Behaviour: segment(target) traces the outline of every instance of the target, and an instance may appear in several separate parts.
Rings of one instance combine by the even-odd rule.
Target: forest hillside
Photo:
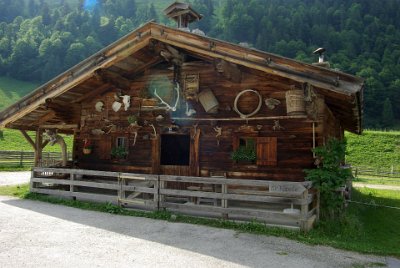
[[[317,60],[311,51],[319,47],[326,47],[327,56],[333,68],[366,78],[365,105],[365,126],[372,128],[389,128],[398,127],[400,122],[400,22],[400,1],[392,0],[299,0],[190,0],[194,8],[204,15],[204,19],[196,25],[210,36],[236,43],[246,42],[255,48],[311,63]],[[166,0],[0,0],[0,76],[36,83],[43,83],[144,23],[152,19],[165,24],[171,23],[163,17],[162,10],[173,1]]]

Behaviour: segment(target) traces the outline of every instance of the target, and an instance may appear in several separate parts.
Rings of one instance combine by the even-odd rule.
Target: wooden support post
[[[34,166],[37,167],[38,167],[41,162],[42,158],[42,139],[43,141],[42,133],[43,133],[42,129],[38,128],[36,132],[35,145],[35,157]]]
[[[73,183],[75,179],[75,175],[74,173],[70,173],[70,182],[71,180],[70,189],[70,193],[72,197],[73,200],[76,200],[76,197],[74,195],[75,188],[73,184]]]
[[[24,137],[33,148],[35,150],[36,150],[36,146],[32,139],[27,133],[25,130],[20,130],[20,131]]]
[[[18,166],[23,167],[23,153],[25,152],[21,151],[20,152],[20,165]]]
[[[158,135],[152,139],[152,174],[159,174],[160,166],[160,136]]]
[[[308,207],[309,205],[307,201],[308,199],[308,190],[307,190],[303,192],[302,197],[301,199],[303,204],[301,206],[301,212],[300,229],[304,232],[308,232],[310,228],[309,229],[308,222]]]
[[[31,171],[30,187],[30,191],[31,193],[36,186],[36,184],[37,183],[33,182],[33,178],[35,178],[35,172],[33,168]]]
[[[224,195],[228,193],[228,185],[226,184],[222,184],[221,187],[222,194]],[[221,204],[222,208],[228,208],[228,200],[224,198],[222,199],[221,200]],[[226,213],[222,213],[222,218],[227,219],[228,219],[228,214]]]
[[[124,187],[122,186],[126,185],[126,183],[125,179],[120,177],[120,174],[118,177],[119,190],[118,191],[118,206],[121,206],[122,208],[122,201],[120,200],[126,199],[126,195],[124,189],[123,189]]]
[[[159,207],[160,209],[163,208],[161,204],[163,204],[165,200],[165,196],[160,194],[159,197],[159,203],[160,203]],[[165,189],[165,181],[161,181],[160,179],[159,184],[159,193],[160,191],[160,190]]]
[[[159,210],[160,208],[159,200],[160,198],[160,177],[159,175],[157,181],[155,181],[154,186],[154,188],[156,192],[154,194],[154,207],[155,205],[154,209],[156,210]]]

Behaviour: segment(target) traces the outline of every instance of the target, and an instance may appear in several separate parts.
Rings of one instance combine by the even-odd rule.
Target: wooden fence
[[[0,151],[0,167],[32,167],[34,164],[34,152],[28,151]],[[42,157],[41,166],[52,166],[56,165],[61,162],[62,156],[60,152],[43,152]],[[71,153],[68,153],[68,159],[71,160]]]
[[[120,205],[149,210],[164,210],[199,216],[214,217],[220,217],[238,220],[259,220],[268,224],[288,227],[308,231],[317,219],[319,213],[318,209],[319,205],[316,192],[311,189],[311,183],[283,182],[278,182],[254,180],[230,179],[219,177],[192,177],[138,174],[84,170],[45,168],[34,168],[32,172],[31,187],[31,192],[102,202],[109,202]]]
[[[377,177],[386,178],[400,178],[400,170],[395,168],[394,166],[388,167],[373,168],[369,167],[357,166],[356,167],[352,167],[353,175],[356,177],[360,175],[364,175]]]

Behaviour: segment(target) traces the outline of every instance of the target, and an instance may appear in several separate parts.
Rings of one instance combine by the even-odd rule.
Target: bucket
[[[211,90],[212,89],[207,89],[200,92],[200,94],[198,96],[200,102],[206,112],[212,114],[216,114],[218,111],[219,104],[218,101],[215,96]]]
[[[287,114],[290,115],[305,115],[306,110],[305,105],[304,96],[304,92],[301,90],[290,90],[286,92],[286,98]]]

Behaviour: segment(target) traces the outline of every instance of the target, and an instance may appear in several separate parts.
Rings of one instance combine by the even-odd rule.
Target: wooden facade
[[[23,130],[34,130],[38,132],[37,141],[32,142],[39,159],[43,143],[40,133],[46,129],[74,135],[73,159],[76,166],[89,169],[175,175],[208,176],[213,173],[225,173],[229,177],[292,181],[304,181],[303,169],[313,167],[312,148],[322,144],[330,137],[342,137],[345,129],[359,134],[361,130],[363,81],[358,78],[328,69],[305,64],[262,52],[152,23],[149,23],[41,87],[19,102],[2,112],[0,116],[2,126]],[[164,152],[163,137],[167,140],[169,136],[188,137],[189,159],[183,164],[174,165],[162,163],[161,156]],[[253,143],[256,158],[249,162],[232,160],[232,153],[249,140]],[[303,93],[298,113],[288,109],[288,94],[291,90]],[[205,101],[217,102],[212,114],[199,97],[208,90],[212,99],[204,97]],[[127,155],[119,159],[111,154],[119,141],[126,150]],[[91,143],[92,150],[91,154],[83,154],[84,141]],[[122,96],[129,96],[131,105],[125,109]],[[133,116],[137,125],[130,125],[128,118]],[[117,101],[119,108],[117,113],[113,106]]]
[[[44,141],[42,135],[45,130],[53,137],[52,143],[62,143],[58,134],[65,133],[74,136],[72,161],[66,167],[75,169],[155,175],[159,178],[166,175],[201,178],[210,178],[217,176],[233,179],[297,182],[304,182],[304,169],[314,168],[313,148],[323,144],[331,137],[342,138],[345,130],[358,134],[362,132],[363,79],[329,69],[311,65],[278,56],[150,22],[136,30],[42,86],[0,114],[0,126],[21,130],[35,150],[36,166],[41,162],[43,148],[49,143]],[[189,183],[177,183],[175,178],[167,183],[170,187],[184,191],[193,184]],[[26,135],[26,131],[36,131],[35,141]],[[225,194],[221,189],[218,196]]]

